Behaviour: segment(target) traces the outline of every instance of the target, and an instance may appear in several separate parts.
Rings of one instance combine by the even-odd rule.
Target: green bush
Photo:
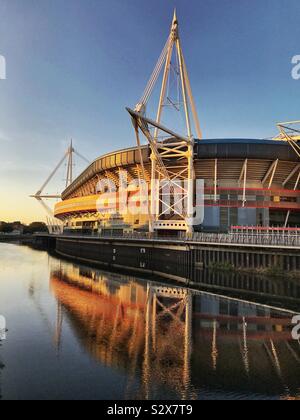
[[[234,271],[235,269],[235,267],[231,264],[228,262],[222,263],[214,262],[216,263],[211,263],[209,266],[210,269],[220,271]]]

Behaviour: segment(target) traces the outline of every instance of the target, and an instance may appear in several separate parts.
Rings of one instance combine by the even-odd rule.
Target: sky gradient
[[[126,106],[134,107],[141,95],[168,35],[174,7],[177,8],[182,42],[203,132],[205,138],[227,137],[264,138],[276,134],[275,123],[281,121],[299,119],[300,82],[291,79],[292,57],[300,53],[300,0],[100,0],[0,0],[0,55],[5,56],[7,64],[7,80],[0,80],[0,220],[21,220],[25,222],[44,219],[45,213],[29,195],[37,191],[63,154],[71,137],[80,153],[92,160],[104,153],[135,144],[131,123],[125,110]],[[64,189],[63,169],[46,192],[57,193]],[[85,165],[77,161],[77,175]]]

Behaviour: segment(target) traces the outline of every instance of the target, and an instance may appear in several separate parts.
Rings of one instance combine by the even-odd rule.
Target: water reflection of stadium
[[[59,304],[58,331],[62,327],[65,316],[84,348],[97,360],[106,366],[119,369],[128,376],[128,384],[124,397],[155,398],[160,387],[166,388],[166,396],[186,399],[216,395],[220,390],[230,397],[237,395],[280,396],[285,399],[299,397],[300,351],[299,343],[291,339],[291,314],[266,307],[179,288],[170,287],[116,274],[111,274],[52,260],[51,288]]]

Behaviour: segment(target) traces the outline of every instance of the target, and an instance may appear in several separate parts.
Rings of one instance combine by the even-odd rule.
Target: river
[[[110,273],[59,259],[45,252],[11,244],[0,244],[0,315],[5,316],[7,329],[6,339],[0,343],[0,400],[67,399],[102,399],[106,400],[143,399],[300,399],[300,345],[291,335],[292,308],[299,306],[299,287],[289,291],[289,311],[284,309],[286,302],[282,300],[281,309],[263,305],[261,301],[262,293],[258,290],[259,303],[254,303],[253,291],[242,300],[174,286],[162,281],[145,280],[134,276]],[[221,275],[214,273],[215,283],[221,282]],[[281,304],[280,295],[275,303]]]

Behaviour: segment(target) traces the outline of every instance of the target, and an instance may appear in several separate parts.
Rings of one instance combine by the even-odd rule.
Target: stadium
[[[195,228],[210,231],[225,231],[234,226],[275,226],[284,227],[289,213],[288,226],[294,226],[299,225],[300,212],[300,191],[294,188],[299,177],[300,163],[291,147],[285,141],[246,140],[228,139],[226,140],[201,140],[195,142],[195,154],[194,158],[196,177],[205,180],[205,216],[203,225]],[[66,229],[77,231],[114,230],[119,231],[148,230],[148,219],[144,214],[142,217],[117,214],[104,217],[97,211],[97,197],[96,190],[99,179],[112,179],[118,186],[120,170],[126,170],[129,176],[129,180],[138,178],[140,170],[140,160],[138,148],[131,148],[106,155],[95,160],[62,194],[62,201],[56,205],[55,216],[64,222]],[[143,147],[142,152],[149,184],[151,177],[150,147]]]
[[[137,146],[108,154],[97,159],[75,180],[71,179],[68,186],[62,194],[62,201],[56,205],[54,214],[63,224],[65,232],[100,233],[163,232],[191,232],[186,222],[187,214],[191,216],[191,208],[197,201],[198,189],[192,185],[185,191],[185,199],[190,205],[184,215],[175,210],[174,197],[167,206],[171,211],[168,215],[161,209],[164,199],[162,191],[158,191],[156,200],[161,204],[155,204],[155,195],[154,180],[168,179],[175,189],[177,180],[202,180],[204,184],[203,199],[204,203],[204,220],[192,228],[192,231],[227,232],[233,227],[249,227],[264,228],[277,227],[285,229],[294,228],[300,225],[300,160],[299,131],[294,127],[297,122],[278,124],[279,136],[271,140],[253,139],[203,139],[185,62],[180,42],[177,17],[175,13],[169,37],[144,93],[134,111],[128,109],[136,134]],[[135,180],[142,180],[148,185],[150,213],[144,212],[132,214],[122,208],[114,197],[110,184],[120,189],[120,173],[126,171],[129,184]],[[162,115],[167,106],[172,106],[176,109],[183,107],[186,125],[186,136],[179,135],[161,125]],[[146,108],[159,76],[163,72],[161,92],[156,120],[151,120],[146,117]],[[101,194],[105,194],[106,200],[117,202],[114,211],[99,211],[98,201]],[[177,100],[172,98],[168,90],[172,73],[178,78],[175,83],[180,89]],[[127,200],[140,196],[139,188],[130,187],[127,192]],[[108,184],[107,190],[99,192],[99,182]],[[139,135],[140,131],[147,138],[147,144],[143,145]],[[174,72],[172,56],[175,50],[177,67]]]

